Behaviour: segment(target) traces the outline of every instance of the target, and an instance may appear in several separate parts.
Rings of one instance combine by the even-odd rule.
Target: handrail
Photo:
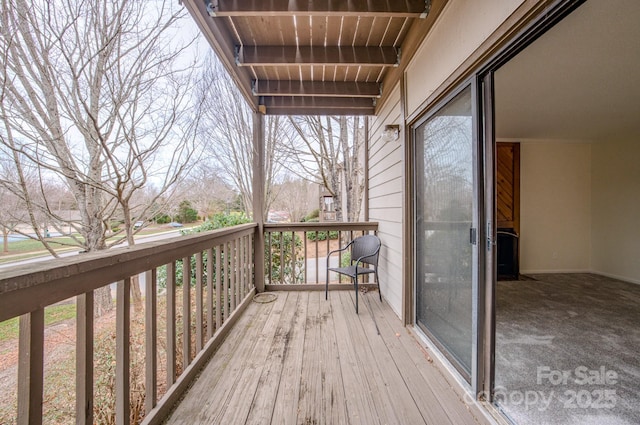
[[[76,296],[76,424],[93,424],[94,384],[94,290],[116,283],[115,419],[117,424],[128,424],[144,417],[144,423],[161,423],[175,403],[255,294],[254,269],[256,248],[254,243],[258,224],[253,223],[192,235],[182,236],[137,245],[14,267],[0,271],[0,321],[20,316],[20,331],[17,391],[17,424],[42,424],[43,418],[45,307]],[[144,343],[139,350],[144,351],[144,409],[139,415],[131,411],[131,345],[133,324],[129,291],[133,281],[143,272],[145,285],[144,310]],[[158,269],[166,265],[166,305],[161,312],[166,314],[165,344],[159,344],[158,318],[160,314],[157,289]],[[163,346],[166,377],[158,376],[158,350]],[[166,389],[165,395],[159,394],[160,384]]]
[[[198,251],[203,251],[212,245],[222,244],[231,240],[240,233],[244,235],[252,234],[258,226],[255,222],[223,229],[215,230],[194,235],[181,236],[114,249],[80,254],[76,256],[49,260],[31,264],[26,264],[0,270],[0,322],[21,315],[103,286],[168,263]]]
[[[309,284],[311,290],[316,285],[322,283],[324,288],[327,261],[337,265],[342,259],[337,256],[327,259],[326,253],[331,250],[332,240],[340,245],[362,234],[376,233],[378,229],[378,222],[325,222],[321,223],[264,223],[265,243],[265,282],[268,289],[291,289]],[[332,281],[333,285],[340,282]]]

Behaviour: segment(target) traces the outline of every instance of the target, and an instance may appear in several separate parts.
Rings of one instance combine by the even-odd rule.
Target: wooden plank
[[[374,103],[372,98],[356,97],[284,97],[282,96],[274,97],[264,96],[263,101],[266,108],[266,115],[369,115],[373,115]]]
[[[305,336],[304,325],[306,319],[308,299],[308,294],[304,293],[299,293],[297,299],[293,298],[289,302],[296,301],[296,311],[290,334],[288,336],[288,347],[285,353],[283,361],[282,373],[272,417],[271,422],[275,424],[296,424],[298,401],[300,397],[300,378],[302,370],[303,359],[305,354],[303,348]]]
[[[319,297],[319,320],[318,325],[320,328],[320,355],[323,363],[325,379],[323,383],[323,407],[322,411],[325,418],[325,423],[330,424],[340,424],[348,422],[347,410],[345,392],[345,387],[341,370],[338,344],[345,342],[337,340],[332,303],[325,300],[321,293],[310,294],[310,297]]]
[[[116,424],[121,425],[128,425],[130,422],[130,290],[131,278],[127,278],[117,283],[116,316]]]
[[[238,66],[291,66],[291,64],[303,65],[350,66],[397,66],[399,62],[399,52],[395,47],[389,46],[376,47],[372,46],[243,46],[237,58]]]
[[[376,0],[324,1],[301,1],[293,2],[289,0],[251,1],[240,2],[232,0],[216,0],[208,10],[210,15],[216,17],[229,16],[260,17],[264,16],[273,17],[285,17],[293,15],[300,16],[343,16],[366,17],[387,17],[391,16],[402,17],[421,17],[425,12],[425,0],[386,1]]]
[[[43,306],[50,305],[143,272],[153,267],[158,267],[183,256],[204,250],[213,245],[254,233],[257,224],[245,224],[225,229],[140,244],[116,250],[107,250],[48,261],[14,266],[0,270],[0,322],[32,311]],[[49,289],[56,287],[55,292]]]
[[[196,334],[195,347],[196,353],[201,352],[203,345],[203,305],[203,253],[199,251],[196,255],[196,285],[195,289],[196,305],[196,317],[195,326]]]
[[[176,375],[176,326],[175,322],[176,314],[176,296],[175,269],[176,263],[172,261],[166,265],[166,274],[167,278],[166,289],[166,339],[167,348],[166,349],[166,386],[171,387],[175,381]]]
[[[338,299],[342,306],[344,323],[350,336],[350,340],[357,351],[355,366],[359,369],[361,379],[357,381],[361,387],[363,391],[368,391],[371,398],[373,411],[376,415],[379,423],[421,423],[419,422],[404,422],[398,417],[386,389],[390,384],[383,375],[376,361],[376,357],[379,353],[374,353],[364,333],[364,325],[363,320],[369,313],[364,305],[364,298],[360,303],[359,315],[355,313],[354,303],[355,299],[355,291],[338,293]],[[394,403],[401,402],[395,398],[396,394],[393,393]]]
[[[283,368],[293,348],[291,344],[295,344],[294,336],[299,334],[300,320],[304,320],[304,316],[300,317],[299,306],[306,302],[306,296],[297,294],[290,294],[275,327],[275,332],[270,340],[266,341],[266,348],[257,344],[253,353],[253,357],[248,360],[250,364],[264,365],[260,367],[261,373],[252,373],[247,384],[247,390],[243,392],[242,387],[237,388],[241,393],[253,395],[251,404],[244,403],[241,410],[234,415],[228,423],[242,423],[258,425],[268,423],[285,423],[272,418],[274,408],[281,384],[287,378]],[[295,398],[288,402],[295,405]]]
[[[222,284],[222,263],[221,254],[222,246],[216,247],[216,252],[215,256],[216,260],[216,293],[215,298],[216,308],[216,329],[219,329],[222,325],[223,320],[222,313],[222,301],[223,291],[221,286]]]
[[[157,402],[157,269],[153,268],[145,273],[145,412],[148,414],[155,406]]]
[[[207,251],[207,300],[206,304],[207,306],[207,330],[206,339],[207,341],[211,339],[214,332],[214,328],[217,329],[218,327],[214,322],[214,301],[215,295],[213,283],[213,275],[215,271],[214,264],[214,260],[213,249],[209,248]]]
[[[244,385],[256,368],[264,364],[268,350],[264,346],[273,340],[280,315],[286,304],[288,293],[277,298],[275,302],[267,304],[254,304],[250,310],[253,317],[243,330],[244,334],[236,336],[235,332],[230,337],[232,347],[226,347],[226,342],[221,349],[229,351],[217,353],[214,358],[207,366],[189,394],[189,400],[182,403],[171,418],[170,423],[175,424],[193,424],[199,421],[210,423],[244,423],[245,418],[238,422],[223,421],[224,415],[235,416],[240,401],[249,405],[253,398],[253,393],[244,393],[238,389],[246,387]]]
[[[388,305],[384,304],[380,307],[384,311],[384,316],[388,325],[396,333],[401,335],[397,340],[402,344],[411,361],[418,371],[424,380],[425,390],[429,387],[435,398],[429,405],[436,404],[440,406],[449,418],[450,422],[454,424],[473,425],[477,425],[478,421],[470,413],[467,406],[462,402],[460,397],[445,378],[442,369],[434,364],[434,360],[427,349],[425,348],[413,338],[411,334],[397,319]]]
[[[93,424],[93,364],[94,340],[93,336],[94,302],[94,294],[91,290],[90,292],[77,296],[76,303],[76,424],[81,425],[88,425]]]
[[[190,257],[184,257],[182,261],[183,278],[182,279],[182,318],[183,326],[182,343],[183,371],[191,361],[191,306],[190,302],[191,296],[191,287],[190,285],[191,269]]]
[[[19,318],[19,352],[17,394],[18,411],[17,416],[17,424],[21,425],[36,424],[42,424],[43,383],[44,379],[44,309],[38,309]]]
[[[333,318],[338,350],[339,363],[344,385],[345,407],[351,424],[360,424],[365,425],[381,423],[375,405],[375,401],[367,384],[366,374],[370,371],[361,364],[360,354],[355,345],[349,327],[346,322],[349,315],[355,315],[354,307],[350,301],[348,306],[343,305],[341,292],[331,292],[329,298],[333,314]]]
[[[419,408],[426,423],[452,424],[451,420],[435,396],[433,387],[424,378],[408,353],[406,348],[399,339],[411,338],[399,320],[392,318],[388,318],[389,311],[384,308],[384,304],[372,298],[370,303],[371,311],[387,349],[392,358],[393,363],[409,389],[414,404]],[[390,326],[390,320],[397,326]]]
[[[215,334],[213,339],[208,342],[202,352],[198,353],[192,362],[179,377],[174,385],[170,388],[150,414],[146,416],[142,422],[142,425],[159,425],[165,423],[172,410],[182,398],[208,361],[213,353],[218,349],[235,325],[242,317],[244,312],[251,303],[252,298],[255,293],[253,290],[245,298],[239,307]]]
[[[379,84],[374,82],[347,82],[341,81],[337,82],[325,81],[308,81],[286,80],[258,80],[254,82],[254,91],[255,95],[264,96],[307,96],[330,97],[366,97],[371,98],[379,97],[381,92],[381,88]]]

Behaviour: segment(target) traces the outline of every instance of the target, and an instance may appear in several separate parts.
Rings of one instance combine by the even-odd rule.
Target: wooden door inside
[[[520,227],[520,144],[516,142],[497,142],[496,147],[496,175],[497,245],[497,268],[498,280],[511,280],[518,279],[519,273],[519,249]]]

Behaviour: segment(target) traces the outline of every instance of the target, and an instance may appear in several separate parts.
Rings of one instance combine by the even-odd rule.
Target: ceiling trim
[[[254,17],[258,16],[281,17],[294,15],[301,16],[351,16],[374,17],[425,17],[429,12],[430,0],[383,1],[379,0],[351,0],[347,1],[331,0],[318,1],[264,0],[208,0],[206,9],[211,17]]]
[[[376,98],[381,96],[381,85],[377,83],[365,82],[323,82],[319,81],[273,80],[258,80],[253,82],[253,93],[257,96],[306,96],[329,97],[355,97]]]
[[[303,65],[358,66],[398,66],[400,62],[400,49],[390,46],[379,47],[359,46],[298,46],[236,46],[236,62],[238,66],[280,66]]]

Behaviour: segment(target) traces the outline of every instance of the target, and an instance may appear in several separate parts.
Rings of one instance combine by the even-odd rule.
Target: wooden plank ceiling
[[[374,115],[377,103],[384,94],[390,75],[398,76],[393,70],[403,66],[418,46],[417,38],[424,36],[447,0],[204,0],[183,0],[184,4],[251,106],[264,114],[297,115]],[[408,49],[403,43],[410,39]]]

